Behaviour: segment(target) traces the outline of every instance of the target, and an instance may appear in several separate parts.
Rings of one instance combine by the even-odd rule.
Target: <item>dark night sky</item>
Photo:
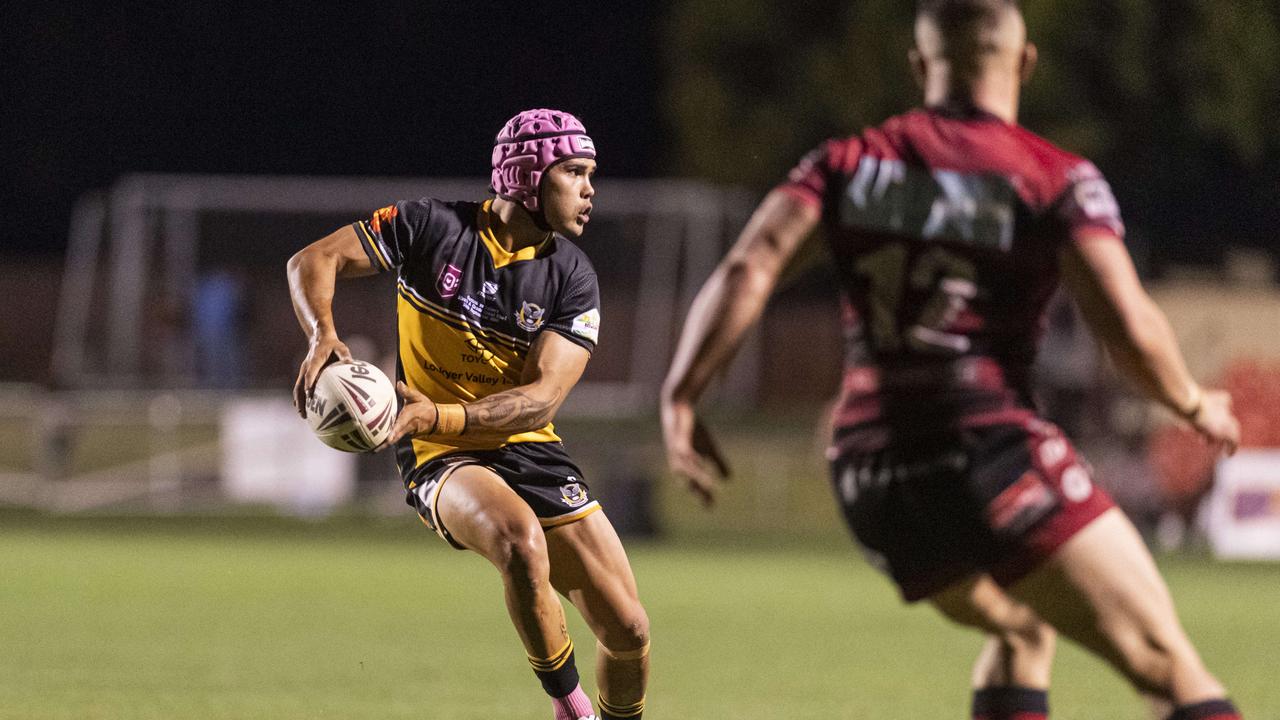
[[[0,245],[6,253],[59,252],[64,246],[70,207],[78,195],[132,171],[345,175],[483,176],[487,171],[491,139],[506,118],[524,107],[552,105],[580,114],[601,150],[601,173],[635,177],[655,173],[657,65],[653,56],[656,11],[650,3],[559,2],[552,4],[412,1],[284,6],[240,2],[137,5],[48,1],[4,11],[0,41],[0,136],[3,140],[0,212],[22,223],[4,222]]]
[[[554,106],[580,114],[601,150],[602,176],[659,176],[667,173],[658,89],[663,59],[658,31],[661,2],[606,3],[576,0],[549,3],[506,3],[429,0],[390,0],[374,3],[265,4],[260,2],[99,3],[46,0],[0,10],[0,214],[0,254],[57,254],[63,249],[72,205],[77,196],[132,171],[332,175],[484,176],[493,135],[510,114],[529,106]],[[1096,157],[1112,173],[1132,227],[1188,225],[1188,232],[1162,232],[1158,252],[1191,260],[1212,260],[1226,236],[1270,247],[1276,211],[1258,213],[1256,197],[1266,189],[1266,177],[1242,177],[1225,165],[1213,176],[1247,184],[1206,204],[1202,181],[1179,193],[1138,202],[1142,183]],[[1222,164],[1221,153],[1200,147],[1207,168]]]

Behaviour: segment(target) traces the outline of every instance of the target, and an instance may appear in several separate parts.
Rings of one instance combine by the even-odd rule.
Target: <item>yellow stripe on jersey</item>
[[[380,268],[384,271],[391,269],[392,265],[387,258],[386,254],[378,241],[369,231],[365,221],[361,221],[356,223],[364,235],[382,267]]]
[[[420,299],[401,291],[397,299],[400,363],[407,384],[438,403],[468,402],[518,386],[521,380],[528,348],[518,348],[458,317],[436,310],[437,306],[413,302]],[[539,429],[506,437],[470,437],[465,433],[459,437],[412,440],[416,463],[420,465],[433,457],[457,451],[496,449],[512,442],[559,442],[552,423]]]
[[[496,238],[492,229],[492,213],[491,208],[493,200],[489,199],[484,202],[478,212],[478,234],[492,259],[495,269],[500,268],[514,262],[534,259],[553,237],[552,233],[547,233],[546,238],[540,243],[534,246],[524,247],[513,253],[503,248]]]

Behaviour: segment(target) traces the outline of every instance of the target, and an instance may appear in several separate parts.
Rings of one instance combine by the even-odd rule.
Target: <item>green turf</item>
[[[415,718],[546,720],[549,710],[504,614],[496,574],[477,557],[451,551],[413,523],[291,523],[257,520],[50,520],[27,515],[0,515],[0,719],[28,719]],[[978,637],[947,626],[924,608],[903,609],[886,582],[866,567],[847,543],[685,540],[679,543],[632,544],[631,553],[652,621],[654,642],[649,719],[965,718],[966,678]],[[1278,567],[1179,560],[1163,564],[1186,623],[1210,664],[1232,689],[1248,719],[1280,719]],[[1071,647],[1059,657],[1053,701],[1056,720],[1143,718],[1140,706],[1110,672]],[[580,668],[591,668],[592,644],[580,621],[572,617]]]

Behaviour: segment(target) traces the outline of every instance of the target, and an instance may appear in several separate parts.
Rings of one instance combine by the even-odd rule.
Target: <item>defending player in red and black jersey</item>
[[[596,151],[582,124],[569,113],[540,109],[518,113],[498,133],[492,155],[492,188],[498,197],[479,203],[426,199],[395,203],[309,246],[290,261],[289,274],[294,305],[311,345],[294,390],[299,409],[327,361],[351,357],[333,327],[331,307],[335,279],[397,270],[398,388],[404,402],[391,435],[409,501],[427,526],[455,548],[473,550],[493,562],[503,577],[507,606],[534,670],[552,700],[556,720],[595,720],[594,709],[581,688],[557,590],[572,600],[596,635],[600,718],[641,718],[648,667],[648,624],[623,547],[575,464],[566,453],[551,421],[584,370],[598,339],[600,316],[596,274],[585,254],[567,238],[581,236],[591,212]]]
[[[729,360],[745,330],[757,319],[782,269],[814,227],[821,222],[840,284],[847,338],[846,366],[830,452],[833,484],[848,523],[871,561],[890,575],[907,601],[928,600],[952,620],[981,629],[991,636],[976,665],[973,716],[988,720],[1045,719],[1055,629],[1106,659],[1176,720],[1225,720],[1239,716],[1180,628],[1168,593],[1135,529],[1091,478],[1091,470],[1056,427],[1038,417],[1030,399],[1029,380],[1045,308],[1061,279],[1120,368],[1154,398],[1182,416],[1210,441],[1233,450],[1239,431],[1226,394],[1203,389],[1189,376],[1163,315],[1142,290],[1122,240],[1125,232],[1110,187],[1093,165],[1037,137],[1016,123],[1020,85],[1029,77],[1037,55],[1013,0],[927,0],[919,5],[913,61],[927,105],[853,137],[827,142],[801,161],[788,180],[769,194],[692,307],[663,394],[663,424],[670,468],[709,501],[717,484],[709,466],[724,466],[693,408],[713,373]]]

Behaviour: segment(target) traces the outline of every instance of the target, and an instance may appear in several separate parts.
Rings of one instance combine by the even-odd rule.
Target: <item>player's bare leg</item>
[[[577,607],[597,638],[596,674],[599,688],[602,719],[619,718],[640,718],[644,708],[648,671],[649,625],[647,616],[638,599],[636,583],[623,547],[614,529],[603,512],[597,512],[581,520],[547,531],[547,542],[551,559],[551,580],[554,586]]]
[[[1146,546],[1128,519],[1117,509],[1112,508],[1066,543],[1048,562],[1011,588],[1009,592],[1035,608],[1037,613],[1061,632],[1111,663],[1143,693],[1175,706],[1171,720],[1209,718],[1228,720],[1240,716],[1226,700],[1224,688],[1205,667],[1178,620],[1171,597]]]
[[[978,629],[989,635],[974,667],[972,678],[974,694],[973,717],[988,720],[1015,718],[1047,717],[1047,696],[1057,635],[1030,607],[1008,595],[988,575],[976,575],[951,587],[930,598],[930,602],[945,616],[957,623]]]
[[[590,701],[580,688],[573,658],[573,646],[567,632],[563,608],[550,582],[550,563],[543,529],[530,507],[491,470],[468,464],[455,470],[443,482],[438,495],[437,513],[443,525],[457,542],[488,559],[501,573],[508,611],[536,673],[554,702],[556,717],[574,719],[592,716]]]

